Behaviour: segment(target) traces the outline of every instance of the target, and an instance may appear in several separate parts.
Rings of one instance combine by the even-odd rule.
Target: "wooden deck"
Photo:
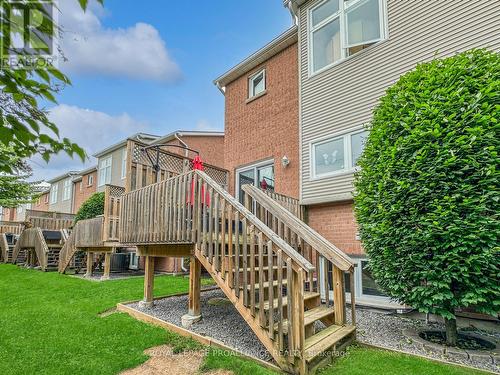
[[[355,334],[355,326],[346,325],[345,309],[344,272],[353,272],[354,262],[299,219],[300,211],[291,207],[297,203],[281,197],[281,202],[255,188],[247,188],[245,207],[204,172],[192,171],[127,193],[123,196],[120,220],[120,243],[137,246],[140,254],[146,257],[145,294],[144,304],[153,304],[154,258],[160,256],[191,256],[189,315],[195,319],[199,314],[199,275],[202,266],[208,271],[283,370],[294,373],[306,374],[317,365],[317,359],[338,344],[351,341]],[[328,293],[321,293],[320,285],[334,285],[334,297],[332,302]],[[315,331],[315,321],[320,321],[327,327],[319,332]],[[333,273],[323,272],[331,266]]]

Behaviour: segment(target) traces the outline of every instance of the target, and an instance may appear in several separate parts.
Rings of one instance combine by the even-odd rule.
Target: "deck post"
[[[189,327],[193,324],[201,320],[200,300],[201,280],[201,262],[194,256],[190,256],[190,268],[189,291],[189,297],[188,314],[185,314],[181,319],[182,324],[185,328]]]
[[[334,317],[336,325],[343,325],[346,323],[345,308],[345,297],[344,278],[343,271],[339,268],[333,265],[333,272],[334,300]]]
[[[151,256],[145,256],[145,264],[144,287],[144,299],[140,303],[140,307],[147,308],[153,306],[154,302],[153,296],[154,282],[154,269],[155,257]]]
[[[102,281],[109,280],[110,278],[111,262],[111,258],[112,252],[107,252],[105,253],[104,268],[104,272],[102,277],[101,278]]]
[[[87,251],[86,268],[86,272],[84,276],[84,277],[89,278],[92,276],[93,272],[93,253],[89,251]]]

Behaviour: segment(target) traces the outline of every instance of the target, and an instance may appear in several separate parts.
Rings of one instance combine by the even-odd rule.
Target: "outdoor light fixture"
[[[283,167],[287,167],[290,163],[290,161],[286,155],[284,156],[283,157],[281,161]]]

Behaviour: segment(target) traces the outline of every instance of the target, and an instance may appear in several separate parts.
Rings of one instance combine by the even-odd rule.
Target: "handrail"
[[[226,191],[210,177],[204,172],[196,169],[195,173],[203,179],[203,180],[229,203],[240,212],[240,214],[248,220],[277,246],[304,270],[307,272],[315,271],[315,267],[306,259],[294,249],[260,220],[250,211],[246,208],[237,200]]]
[[[262,190],[262,192],[272,199],[281,206],[289,211],[303,221],[304,219],[304,206],[301,206],[299,200],[295,198],[270,190]]]
[[[354,267],[354,263],[352,259],[330,242],[303,222],[288,210],[284,209],[279,209],[276,205],[273,199],[253,185],[249,184],[242,186],[243,191],[254,199],[268,211],[291,227],[293,227],[293,230],[308,242],[324,257],[334,264],[343,271],[347,271]]]

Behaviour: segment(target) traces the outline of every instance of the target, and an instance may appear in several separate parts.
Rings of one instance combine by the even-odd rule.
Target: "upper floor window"
[[[93,175],[89,175],[87,179],[87,186],[92,186],[93,184]]]
[[[126,178],[127,166],[127,150],[126,148],[122,150],[122,155],[121,174],[121,179],[125,179]]]
[[[50,204],[54,204],[57,203],[58,188],[58,184],[53,184],[50,191]]]
[[[368,132],[364,130],[357,130],[357,131],[332,137],[312,144],[312,154],[313,178],[322,177],[332,175],[343,172],[353,171],[362,152]]]
[[[72,181],[69,179],[68,179],[64,181],[63,192],[63,200],[69,200],[71,196],[71,185]]]
[[[250,77],[249,80],[249,98],[252,98],[262,93],[266,90],[266,86],[265,69],[263,69]]]
[[[102,186],[106,184],[110,184],[111,182],[111,174],[112,158],[110,155],[109,157],[100,161],[99,166],[99,186]]]
[[[45,195],[44,203],[49,203],[49,194],[48,193],[46,194]]]
[[[310,10],[309,19],[310,41],[310,69],[311,73],[316,73],[353,54],[385,38],[385,15],[384,0],[325,0]]]

